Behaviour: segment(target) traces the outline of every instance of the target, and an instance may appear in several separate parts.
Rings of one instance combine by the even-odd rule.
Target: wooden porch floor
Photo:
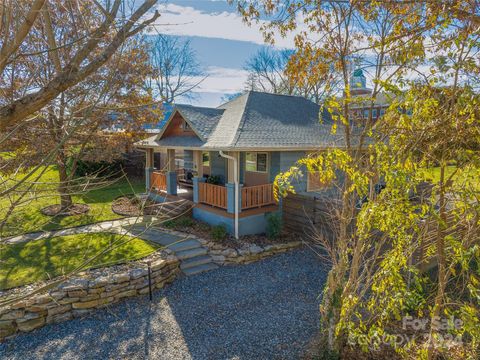
[[[169,201],[173,201],[182,199],[192,201],[193,203],[193,190],[194,189],[181,187],[177,187],[177,195],[170,195],[168,194],[164,191],[160,191],[153,189],[150,190],[150,191],[159,195],[166,198]]]

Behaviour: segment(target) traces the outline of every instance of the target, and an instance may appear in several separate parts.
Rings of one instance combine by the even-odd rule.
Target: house
[[[375,98],[372,105],[371,95],[372,97],[372,90],[366,86],[366,78],[360,68],[353,71],[350,81],[350,88],[351,94],[354,99],[356,98],[360,101],[351,103],[349,107],[355,119],[369,119],[371,114],[372,120],[376,120],[385,114],[386,110],[390,105],[387,97],[385,93],[378,93]]]
[[[268,215],[279,211],[279,205],[274,199],[272,185],[277,174],[290,168],[296,161],[312,152],[345,145],[340,131],[332,133],[332,120],[327,111],[321,112],[320,106],[302,97],[281,95],[250,91],[216,108],[176,105],[161,132],[137,143],[136,147],[146,152],[146,188],[151,197],[160,201],[177,196],[190,198],[194,202],[193,217],[213,225],[224,224],[231,234],[244,235],[265,232]],[[321,187],[313,174],[306,174],[293,184],[297,193],[312,194]],[[154,165],[154,153],[166,151],[166,158]],[[178,169],[175,163],[178,153],[182,153],[184,169]],[[191,184],[192,189],[186,193],[178,184]]]

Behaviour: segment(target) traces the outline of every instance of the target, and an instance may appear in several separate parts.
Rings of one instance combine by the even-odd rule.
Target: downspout
[[[238,211],[239,205],[239,192],[238,169],[238,162],[237,158],[233,157],[234,156],[227,155],[220,150],[219,152],[220,156],[221,156],[230,160],[233,160],[234,166],[234,196],[235,200],[234,219],[234,224],[235,238],[238,239],[239,237],[239,215]]]

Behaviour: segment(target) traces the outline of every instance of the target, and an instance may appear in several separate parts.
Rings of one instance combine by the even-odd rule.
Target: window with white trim
[[[256,152],[247,152],[246,155],[246,171],[253,172],[257,172],[266,173],[267,171],[268,153]]]

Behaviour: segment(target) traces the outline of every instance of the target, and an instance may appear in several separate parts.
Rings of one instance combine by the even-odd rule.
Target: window
[[[319,172],[308,172],[307,181],[307,191],[309,192],[314,191],[318,191],[323,189],[327,186],[320,180]]]
[[[367,109],[368,110],[364,110],[364,118],[369,118],[370,111]]]
[[[202,165],[208,167],[210,166],[210,153],[208,152],[202,152]]]
[[[373,109],[372,112],[372,117],[375,118],[377,117],[377,109]]]
[[[385,108],[381,108],[380,111],[380,116],[383,116],[385,113]]]
[[[185,131],[189,131],[191,128],[189,124],[185,121],[184,121],[182,125],[183,130]]]
[[[247,152],[246,155],[246,171],[253,172],[262,172],[266,173],[267,171],[267,163],[268,155],[267,153],[263,153]]]

